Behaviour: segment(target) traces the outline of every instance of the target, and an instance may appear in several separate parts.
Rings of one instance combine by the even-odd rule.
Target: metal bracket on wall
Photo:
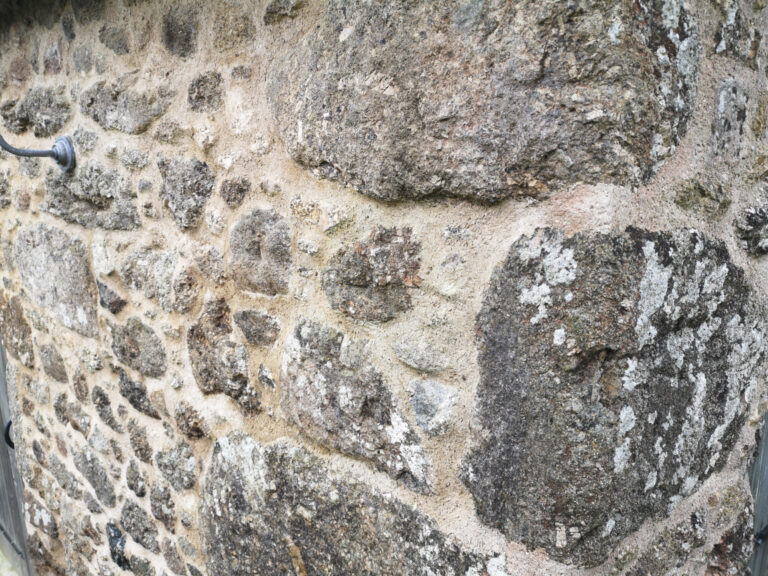
[[[9,419],[4,428],[4,439],[6,443],[10,448],[15,450],[15,446],[11,438],[10,431],[11,433],[12,420]]]
[[[49,157],[54,159],[63,171],[70,171],[75,167],[76,161],[76,157],[74,145],[71,137],[67,136],[58,137],[51,150],[34,150],[17,148],[11,145],[0,135],[0,148],[14,155],[24,157]]]

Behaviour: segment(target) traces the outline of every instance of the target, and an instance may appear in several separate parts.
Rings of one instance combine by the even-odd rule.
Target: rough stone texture
[[[124,325],[110,324],[112,335],[112,350],[116,358],[131,368],[146,376],[159,377],[166,372],[166,354],[162,342],[151,328],[137,318],[129,318]]]
[[[692,554],[705,544],[706,529],[704,515],[698,511],[690,515],[689,519],[670,529],[665,530],[659,534],[652,544],[638,559],[632,568],[627,572],[627,576],[644,576],[652,574],[670,574],[681,568]]]
[[[155,458],[158,468],[165,478],[176,491],[191,489],[195,483],[195,457],[190,447],[187,443],[182,441],[172,448],[162,451],[156,453]]]
[[[162,159],[157,162],[163,181],[160,196],[167,205],[176,223],[183,230],[191,229],[199,226],[203,213],[203,209],[207,200],[213,192],[215,177],[208,165],[197,160],[178,156],[170,160]]]
[[[243,333],[248,343],[257,346],[268,346],[274,344],[279,336],[281,327],[279,319],[263,311],[257,310],[243,310],[234,314],[234,321]]]
[[[197,11],[193,8],[187,7],[173,6],[166,14],[163,19],[162,32],[162,41],[166,48],[171,53],[184,59],[194,53],[196,49],[198,24],[197,19]]]
[[[379,226],[373,231],[368,239],[338,251],[331,260],[330,265],[323,272],[322,286],[333,308],[354,318],[384,322],[391,320],[400,312],[407,310],[411,307],[410,288],[420,285],[419,270],[420,263],[419,254],[421,247],[419,243],[411,239],[411,229],[386,228]]]
[[[50,537],[56,539],[59,535],[57,523],[55,518],[47,507],[34,497],[30,491],[24,491],[24,513],[26,522],[37,528]]]
[[[272,65],[269,95],[276,123],[292,157],[301,164],[318,168],[374,197],[389,200],[420,197],[437,193],[493,202],[514,193],[536,194],[574,182],[635,182],[650,175],[664,158],[669,156],[686,130],[696,90],[699,41],[695,22],[683,3],[662,1],[569,3],[553,0],[526,0],[511,4],[501,0],[469,4],[420,2],[383,3],[329,1],[319,20]]]
[[[126,556],[124,551],[125,549],[126,541],[120,529],[114,524],[110,522],[106,525],[106,530],[111,559],[118,567],[124,570],[130,570],[131,567]]]
[[[153,516],[162,523],[169,532],[173,533],[176,521],[175,504],[173,500],[171,491],[169,487],[157,484],[152,487],[150,494],[150,503]]]
[[[97,281],[97,286],[99,297],[99,302],[100,306],[108,310],[113,314],[117,314],[127,305],[127,301],[111,288],[101,281]]]
[[[149,442],[147,435],[146,428],[138,424],[138,422],[134,419],[130,419],[128,422],[128,426],[129,440],[134,453],[139,460],[146,463],[151,463],[153,450]]]
[[[34,365],[34,354],[31,336],[31,329],[25,318],[20,298],[14,295],[8,302],[0,293],[0,338],[5,349],[25,366],[31,369]]]
[[[141,134],[148,129],[152,122],[164,114],[169,104],[170,94],[165,90],[153,91],[138,91],[131,87],[135,80],[132,76],[125,76],[113,82],[99,81],[81,94],[80,101],[81,111],[94,120],[104,129],[118,131],[130,134]]]
[[[17,236],[14,248],[14,258],[23,282],[32,295],[36,304],[48,309],[63,325],[86,337],[96,337],[99,332],[96,317],[96,286],[90,271],[85,248],[81,241],[70,236],[59,229],[40,223],[22,229]]]
[[[713,548],[707,563],[707,568],[705,576],[731,576],[738,575],[751,576],[750,561],[754,547],[753,518],[751,513],[743,513],[737,520],[736,524],[726,531],[718,542]],[[752,576],[760,576],[757,573]]]
[[[675,203],[684,208],[695,212],[701,216],[715,220],[721,219],[727,211],[731,203],[731,197],[729,189],[713,179],[709,178],[693,178],[682,183],[678,187],[675,194]]]
[[[495,270],[478,317],[481,379],[475,410],[483,430],[465,464],[463,478],[474,498],[479,517],[511,538],[546,550],[552,557],[593,566],[604,560],[615,543],[638,527],[645,518],[665,516],[673,504],[696,490],[703,480],[723,466],[744,420],[747,403],[756,386],[765,351],[764,335],[741,270],[731,263],[725,247],[692,231],[672,234],[630,229],[621,234],[580,234],[567,238],[549,229],[515,242],[504,265]]]
[[[110,508],[115,506],[116,500],[114,488],[107,472],[96,456],[88,447],[81,450],[73,450],[73,460],[76,468],[85,478],[93,488],[98,499],[101,503]]]
[[[298,15],[299,11],[305,4],[305,0],[271,0],[265,10],[263,20],[265,24],[269,25],[274,24],[288,18],[294,18]]]
[[[231,254],[229,263],[230,271],[234,280],[241,289],[268,295],[282,294],[287,293],[292,270],[291,235],[287,221],[274,210],[257,209],[242,217],[232,229],[230,237],[230,246]]]
[[[162,547],[163,555],[169,568],[173,573],[181,576],[185,576],[187,574],[185,565],[175,545],[171,540],[166,538],[163,542]]]
[[[120,521],[123,529],[140,545],[153,552],[159,553],[158,534],[157,528],[150,517],[142,507],[128,499],[122,508]]]
[[[414,380],[409,383],[408,389],[411,396],[411,403],[417,424],[426,432],[432,435],[439,435],[444,433],[450,421],[452,412],[458,398],[458,392],[454,387],[432,380]]]
[[[768,210],[761,207],[749,207],[744,210],[734,223],[736,234],[739,237],[742,248],[754,256],[760,256],[768,254]]]
[[[208,573],[235,576],[256,576],[278,574],[443,574],[467,575],[487,573],[485,559],[465,552],[438,530],[434,523],[421,513],[356,481],[336,479],[315,457],[286,443],[263,446],[242,433],[234,433],[217,441],[203,491],[200,512]]]
[[[251,191],[251,182],[246,178],[239,178],[226,180],[221,184],[220,195],[228,206],[233,209],[239,207],[242,203],[244,199]]]
[[[146,495],[147,489],[146,482],[140,471],[138,464],[135,460],[131,460],[126,470],[126,484],[130,490],[134,492],[137,497],[142,498]]]
[[[104,390],[104,389],[97,385],[92,389],[92,400],[99,416],[110,428],[119,433],[123,433],[123,427],[116,419],[112,410],[108,394]]]
[[[130,53],[130,38],[127,30],[121,26],[109,26],[105,25],[100,28],[98,36],[101,43],[117,55],[124,55]]]
[[[66,368],[62,357],[54,345],[43,345],[39,347],[39,353],[42,366],[45,373],[56,381],[63,383],[68,383],[68,378]]]
[[[119,389],[122,396],[127,399],[134,408],[140,412],[152,418],[159,419],[160,416],[155,408],[153,407],[144,384],[130,379],[124,370],[117,368],[117,372],[119,376]]]
[[[216,72],[208,72],[195,78],[188,88],[188,103],[191,110],[198,112],[208,112],[220,109],[222,104],[222,77],[220,73]]]
[[[259,394],[249,384],[248,359],[248,351],[244,346],[234,341],[232,337],[233,332],[230,309],[222,298],[205,303],[203,312],[197,322],[187,331],[187,346],[190,360],[197,385],[206,394],[223,393],[235,399],[248,412],[257,411],[259,407]]]
[[[741,148],[747,111],[748,97],[742,85],[736,80],[731,77],[722,82],[717,98],[716,109],[716,114],[712,124],[712,131],[711,144],[712,152],[715,157],[730,160],[738,158]]]
[[[4,103],[0,108],[0,114],[3,118],[5,128],[16,134],[22,133],[31,128],[36,137],[47,137],[56,134],[67,123],[71,116],[71,107],[66,95],[66,90],[63,85],[56,88],[45,88],[41,87],[31,89],[19,103],[13,101]]]
[[[179,257],[174,253],[148,248],[142,248],[128,254],[119,267],[119,274],[126,287],[140,291],[148,298],[157,300],[164,311],[185,313],[189,311],[198,293],[194,278],[188,268],[181,263]]]
[[[396,358],[406,365],[414,369],[427,373],[436,373],[440,372],[446,368],[446,360],[445,355],[438,350],[433,343],[427,340],[417,339],[406,336],[392,343],[391,348]]]
[[[209,436],[208,426],[204,417],[189,403],[185,401],[181,401],[177,407],[175,414],[175,421],[180,431],[187,437],[191,439],[197,439]]]
[[[399,479],[414,490],[427,491],[431,488],[431,467],[421,446],[419,438],[399,412],[383,375],[368,359],[367,343],[352,340],[333,328],[302,318],[285,344],[282,363],[280,406],[286,418],[299,427],[302,432],[314,440],[347,454],[367,459],[391,476]]]
[[[100,228],[108,230],[132,230],[138,228],[140,223],[135,203],[135,195],[129,183],[118,172],[108,169],[95,161],[87,161],[71,173],[64,172],[57,168],[48,171],[46,179],[46,201],[40,209],[63,219],[67,222],[79,224],[87,228]]]

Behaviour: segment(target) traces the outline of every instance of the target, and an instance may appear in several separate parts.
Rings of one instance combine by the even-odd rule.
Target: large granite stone
[[[209,575],[270,576],[277,574],[373,574],[478,576],[484,574],[506,576],[502,557],[488,559],[464,550],[439,530],[433,521],[417,510],[354,480],[337,478],[315,457],[285,441],[263,446],[242,432],[235,432],[216,441],[200,503],[201,533]]]
[[[731,263],[726,247],[693,231],[661,233],[629,228],[625,233],[583,233],[567,238],[550,228],[514,242],[505,263],[495,270],[478,317],[481,377],[475,409],[481,427],[462,473],[483,522],[532,547],[543,547],[556,560],[593,566],[603,561],[617,542],[638,528],[646,519],[665,516],[679,500],[695,492],[705,479],[723,467],[745,420],[748,404],[763,372],[765,345],[763,324],[742,271]]]
[[[268,95],[276,124],[291,156],[300,163],[353,185],[367,195],[386,200],[416,198],[438,193],[494,202],[514,194],[536,195],[575,182],[634,183],[649,177],[672,152],[686,129],[695,98],[699,49],[697,26],[685,3],[668,0],[565,2],[561,0],[524,0],[379,2],[332,0],[297,21],[298,34],[291,46],[276,57],[268,74]]]
[[[65,326],[87,337],[95,337],[98,333],[97,312],[97,290],[88,262],[87,252],[82,242],[68,235],[59,229],[40,222],[22,229],[18,234],[14,246],[14,258],[23,283],[31,294],[36,304],[50,310],[54,317]]]
[[[355,341],[331,327],[302,318],[285,344],[282,366],[280,406],[285,417],[299,427],[302,432],[314,440],[344,453],[369,460],[380,469],[414,489],[428,491],[431,486],[431,468],[418,436],[397,410],[394,398],[382,374],[369,360],[365,342]]]

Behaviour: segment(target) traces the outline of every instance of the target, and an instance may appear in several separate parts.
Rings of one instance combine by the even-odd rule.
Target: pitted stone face
[[[478,317],[481,378],[475,411],[483,429],[464,465],[463,478],[473,495],[482,521],[533,547],[543,547],[557,560],[592,566],[602,562],[618,541],[635,530],[647,518],[665,516],[680,499],[692,494],[709,475],[722,468],[742,426],[751,393],[762,376],[766,341],[742,271],[732,264],[724,244],[705,239],[696,232],[657,233],[630,228],[622,234],[578,234],[567,239],[556,231],[544,230],[515,242],[505,263],[495,271]]]
[[[565,2],[558,0],[493,0],[482,2],[374,2],[333,0],[312,14],[294,21],[306,33],[276,59],[269,74],[269,99],[283,140],[295,161],[353,185],[366,195],[391,201],[440,194],[494,202],[514,194],[537,195],[574,182],[634,183],[650,176],[671,153],[686,130],[696,91],[699,45],[695,22],[682,1],[672,0]]]

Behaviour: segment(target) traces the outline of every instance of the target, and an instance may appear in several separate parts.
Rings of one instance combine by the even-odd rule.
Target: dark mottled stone
[[[411,229],[386,228],[379,226],[373,231],[368,239],[340,249],[332,258],[322,277],[322,287],[332,307],[349,316],[365,320],[385,322],[391,320],[400,312],[407,310],[411,307],[410,289],[421,284],[419,276],[421,245],[411,238]]]
[[[153,450],[148,439],[146,428],[142,426],[134,419],[130,419],[127,424],[129,436],[129,440],[134,453],[139,460],[146,463],[151,463]]]
[[[742,513],[737,519],[735,524],[724,533],[713,548],[709,556],[705,576],[752,576],[750,562],[755,546],[753,527],[753,518],[751,511]],[[757,574],[753,576],[761,576]]]
[[[130,53],[130,39],[128,31],[124,25],[117,26],[105,25],[99,29],[98,38],[101,43],[117,55],[124,55]]]
[[[110,325],[112,336],[112,350],[116,358],[131,368],[146,376],[159,377],[166,372],[166,355],[162,342],[151,328],[142,323],[138,318],[129,318],[124,325]]]
[[[172,572],[180,576],[186,576],[187,573],[185,563],[180,555],[176,546],[171,539],[165,538],[162,544],[163,557],[165,558],[167,565]]]
[[[703,176],[686,180],[679,185],[675,192],[675,203],[683,208],[713,220],[720,220],[726,213],[731,203],[731,197],[730,188],[711,178]]]
[[[53,539],[58,539],[59,533],[56,518],[51,514],[50,510],[35,497],[30,490],[24,490],[24,516],[27,523],[40,530]]]
[[[129,253],[120,265],[119,274],[122,281],[130,289],[141,291],[147,298],[157,300],[164,311],[184,313],[189,312],[198,294],[199,289],[195,279],[176,253],[148,248],[142,248]]]
[[[146,387],[142,382],[134,381],[129,377],[125,371],[117,367],[116,371],[119,377],[119,389],[122,396],[126,398],[133,407],[140,412],[152,418],[158,419],[161,417],[150,401]]]
[[[285,442],[264,446],[239,431],[218,440],[215,446],[200,503],[201,534],[204,546],[208,573],[232,576],[269,576],[277,574],[449,574],[462,575],[503,573],[503,559],[500,572],[490,572],[491,565],[499,570],[499,558],[489,560],[465,551],[439,530],[434,522],[419,511],[354,480],[335,476],[314,456]]]
[[[116,420],[111,407],[111,403],[107,394],[99,385],[94,386],[91,394],[92,400],[100,417],[110,428],[119,433],[123,433],[123,426]]]
[[[87,337],[96,337],[99,332],[96,311],[96,287],[88,262],[88,254],[82,242],[68,235],[59,229],[40,223],[22,229],[17,236],[14,248],[14,258],[25,287],[29,290],[36,304],[48,309],[63,325]]]
[[[138,463],[134,460],[131,460],[126,470],[126,484],[130,490],[132,490],[137,497],[142,498],[146,495],[147,489],[146,481],[140,471]]]
[[[677,571],[687,562],[691,555],[704,545],[706,540],[706,524],[704,514],[697,510],[687,518],[673,527],[662,531],[639,557],[633,567],[627,572],[627,576],[642,576],[682,573]]]
[[[164,525],[169,532],[174,533],[176,520],[175,505],[170,488],[164,485],[156,484],[152,486],[150,494],[150,503],[153,516]]]
[[[140,134],[146,131],[155,120],[164,114],[170,102],[170,93],[163,90],[138,91],[131,87],[135,79],[128,77],[124,77],[110,83],[100,81],[82,93],[80,100],[81,111],[99,124],[103,129],[119,131],[130,134]]]
[[[313,440],[347,454],[367,459],[391,476],[420,491],[428,491],[431,486],[431,468],[417,435],[397,410],[393,396],[382,374],[368,359],[367,342],[353,341],[333,328],[301,318],[285,346],[282,364],[280,406],[285,417]]]
[[[155,456],[157,467],[165,478],[171,485],[177,491],[190,489],[194,487],[196,475],[195,474],[195,457],[187,443],[182,441],[172,448],[157,452]]]
[[[741,247],[749,253],[755,256],[762,256],[768,253],[768,210],[761,207],[749,207],[743,211],[740,215],[734,222],[736,234],[740,240]]]
[[[239,288],[268,295],[287,294],[292,268],[291,241],[290,229],[287,220],[272,209],[256,209],[241,218],[233,228],[230,237],[230,268],[233,279]]]
[[[175,421],[180,431],[187,437],[191,439],[197,439],[207,437],[209,433],[208,426],[203,416],[189,403],[185,401],[181,401],[177,407],[175,414]]]
[[[124,308],[127,303],[127,301],[105,283],[97,280],[97,286],[99,297],[99,304],[113,314],[117,314]]]
[[[130,568],[133,573],[137,576],[156,576],[156,572],[150,561],[137,556],[133,556],[130,560]]]
[[[278,318],[260,310],[243,310],[234,314],[234,321],[243,333],[248,343],[257,346],[268,346],[274,344],[280,333],[281,325]]]
[[[70,42],[76,38],[75,25],[74,20],[72,14],[65,14],[62,18],[61,23],[64,34],[66,39]]]
[[[198,22],[197,11],[192,8],[175,6],[168,11],[163,18],[162,29],[162,40],[165,47],[170,53],[180,57],[185,58],[194,53],[196,49]]]
[[[290,155],[299,163],[351,184],[370,197],[394,200],[443,194],[493,202],[514,194],[538,195],[579,182],[634,183],[650,177],[685,133],[694,104],[700,48],[694,14],[685,4],[658,1],[577,3],[558,0],[490,0],[483,2],[378,2],[335,0],[323,4],[312,18],[297,21],[292,47],[276,56],[267,75],[268,96],[277,127]],[[272,6],[291,6],[296,0],[276,0]]]
[[[201,112],[214,111],[220,109],[222,102],[222,77],[220,73],[214,71],[203,74],[195,78],[190,85],[188,89],[188,103],[191,110]]]
[[[125,554],[125,547],[126,541],[120,529],[113,523],[109,522],[106,526],[106,530],[110,553],[110,555],[114,563],[120,568],[124,570],[130,570],[130,564]]]
[[[228,206],[233,209],[239,207],[242,203],[245,197],[250,193],[252,188],[250,180],[241,176],[240,178],[225,180],[222,184],[220,190],[220,195]]]
[[[54,345],[43,345],[39,347],[40,357],[44,372],[50,377],[59,382],[65,383],[69,381],[62,356],[58,351]]]
[[[203,312],[198,320],[187,332],[187,343],[191,365],[198,386],[205,394],[224,393],[236,400],[248,411],[255,411],[259,409],[259,394],[249,385],[248,360],[248,350],[234,340],[230,310],[223,298],[205,303]]]
[[[724,244],[706,239],[695,231],[660,233],[631,228],[620,234],[583,233],[567,238],[557,231],[544,230],[514,243],[504,264],[494,271],[478,320],[480,378],[475,409],[480,425],[474,446],[464,465],[463,478],[474,498],[481,521],[532,547],[541,547],[558,560],[592,566],[602,563],[617,542],[638,528],[646,518],[665,516],[676,501],[695,492],[702,482],[724,465],[745,420],[750,393],[764,365],[765,345],[762,323],[742,271],[731,262]]]
[[[107,230],[133,230],[141,226],[135,202],[135,194],[128,181],[117,172],[109,169],[94,161],[87,161],[73,172],[64,172],[58,168],[48,170],[46,177],[46,199],[39,209],[59,217],[68,222],[79,224],[87,228],[101,228]]]
[[[153,521],[147,512],[136,503],[128,499],[121,510],[121,526],[138,544],[151,551],[157,553],[160,551],[158,540],[158,531]]]
[[[0,336],[3,345],[10,355],[29,368],[34,367],[34,354],[30,327],[26,320],[20,299],[17,295],[8,300],[0,293]]]
[[[747,92],[740,82],[733,78],[727,78],[721,82],[715,105],[715,115],[711,129],[711,151],[715,158],[722,159],[726,161],[735,161],[739,158],[747,113],[748,97]]]
[[[158,167],[163,180],[160,196],[167,205],[177,225],[183,230],[191,229],[197,227],[202,218],[204,205],[213,192],[215,178],[214,174],[207,164],[194,159],[178,156],[170,160],[162,159],[158,161]]]
[[[22,133],[31,128],[36,137],[48,137],[57,133],[68,121],[71,116],[71,107],[66,95],[66,90],[63,85],[56,88],[47,88],[39,87],[31,89],[20,102],[11,101],[3,104],[0,110],[6,128],[16,134]]]
[[[99,461],[95,454],[87,447],[80,450],[73,450],[73,460],[76,468],[85,478],[93,488],[98,499],[102,504],[110,508],[114,506],[116,502],[115,492],[110,478],[105,468]]]
[[[271,0],[265,10],[263,20],[265,24],[270,25],[281,21],[285,19],[295,18],[299,13],[300,9],[305,5],[305,0]]]

